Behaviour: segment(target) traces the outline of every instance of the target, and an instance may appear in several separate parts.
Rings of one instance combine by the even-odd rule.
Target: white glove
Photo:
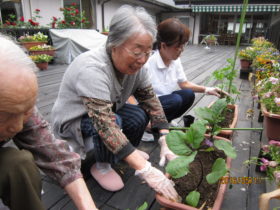
[[[166,135],[162,136],[161,136],[159,140],[158,139],[160,146],[161,144],[160,159],[159,164],[161,167],[165,165],[166,159],[169,161],[174,159],[178,157],[178,156],[173,153],[168,147],[167,143],[166,142]]]
[[[135,175],[146,181],[148,185],[152,188],[157,192],[161,194],[168,199],[175,201],[180,201],[180,198],[174,187],[174,185],[175,185],[173,181],[168,179],[162,172],[154,167],[152,167],[150,162],[147,161],[144,168],[140,170],[136,170]]]
[[[220,98],[220,93],[223,91],[219,88],[215,87],[205,87],[205,94],[210,95],[214,95]]]

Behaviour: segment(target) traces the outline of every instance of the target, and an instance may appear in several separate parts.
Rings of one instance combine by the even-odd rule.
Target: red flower
[[[79,10],[77,9],[75,9],[76,14],[80,13],[79,12]]]
[[[71,11],[71,8],[66,8],[67,11]]]
[[[8,25],[11,25],[10,21],[6,21],[7,26]]]
[[[82,19],[81,22],[84,23],[85,21],[85,19]]]
[[[40,9],[35,9],[36,12],[40,12]]]
[[[21,16],[20,21],[23,22],[24,22],[24,18],[25,17]]]
[[[71,25],[75,25],[75,22],[73,21],[70,22]]]
[[[78,5],[75,3],[70,4],[73,6],[74,6]]]
[[[30,22],[32,24],[34,22],[32,21],[34,20],[30,19],[27,21]]]
[[[53,17],[53,21],[57,21],[57,18],[55,17]]]
[[[17,24],[14,22],[12,22],[11,25],[15,26]]]
[[[66,24],[66,23],[63,19],[61,22],[62,24]]]
[[[56,22],[52,22],[52,28],[55,28],[56,26]]]

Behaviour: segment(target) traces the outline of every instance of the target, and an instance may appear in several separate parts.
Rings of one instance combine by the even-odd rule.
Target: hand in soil
[[[147,161],[144,168],[140,170],[136,170],[135,175],[136,175],[145,180],[149,186],[155,190],[157,192],[161,194],[168,199],[175,201],[178,201],[180,198],[174,187],[174,185],[175,185],[173,181],[168,179],[161,171],[156,168],[151,166],[151,163]]]
[[[173,153],[168,147],[166,141],[166,136],[162,136],[159,140],[160,146],[161,144],[160,159],[159,164],[161,167],[165,165],[166,159],[169,161],[174,159],[178,157],[178,156]]]

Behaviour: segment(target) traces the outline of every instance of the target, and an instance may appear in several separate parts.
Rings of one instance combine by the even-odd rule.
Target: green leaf
[[[173,178],[178,178],[182,177],[188,173],[189,171],[189,165],[194,159],[197,153],[198,152],[194,152],[189,156],[181,156],[176,158],[176,159],[169,161],[165,169],[166,169],[166,172],[170,174]]]
[[[194,111],[196,115],[197,117],[198,115],[198,118],[205,120],[210,124],[213,124],[215,121],[215,117],[213,112],[210,108],[206,107],[198,107],[200,108],[195,108]]]
[[[201,143],[204,139],[204,135],[206,131],[206,127],[204,121],[202,121],[198,120],[191,125],[189,130],[187,131],[186,135],[187,143],[191,144],[193,148],[197,149],[199,148]]]
[[[172,131],[167,135],[166,140],[168,146],[171,151],[178,155],[189,155],[192,151],[186,144],[186,133],[185,133],[181,131]]]
[[[189,193],[186,198],[186,204],[190,205],[194,207],[197,207],[200,197],[200,193],[196,191],[193,191]]]
[[[227,106],[227,103],[225,98],[223,99],[218,99],[210,108],[213,112],[215,115],[216,116],[220,116]]]
[[[229,157],[233,159],[235,159],[237,156],[236,151],[232,146],[231,142],[226,141],[222,140],[215,140],[214,143],[215,147],[219,149],[220,150],[224,151],[225,154]]]
[[[206,176],[206,179],[209,184],[213,184],[217,182],[220,178],[226,174],[227,170],[225,160],[221,158],[217,158],[212,167],[212,169],[211,173]]]
[[[139,210],[145,210],[149,207],[148,206],[147,202],[144,202],[141,206],[136,209]]]

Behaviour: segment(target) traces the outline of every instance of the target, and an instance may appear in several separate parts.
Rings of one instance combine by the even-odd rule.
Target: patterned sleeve
[[[135,149],[129,141],[116,123],[116,115],[113,113],[112,108],[113,104],[111,102],[94,98],[82,97],[84,103],[87,108],[89,117],[93,119],[93,124],[103,142],[110,151],[117,156],[118,159],[122,159],[128,155],[135,150]]]
[[[145,88],[139,88],[135,91],[134,95],[137,100],[138,101],[140,106],[149,114],[151,121],[152,130],[156,132],[161,129],[168,129],[169,127],[167,120],[159,100],[156,96],[151,85],[150,85]]]
[[[70,152],[69,147],[66,141],[56,139],[52,133],[49,125],[47,121],[45,121],[38,111],[36,107],[35,107],[31,116],[28,120],[24,125],[23,130],[19,133],[13,138],[16,145],[21,149],[25,149],[29,151],[33,154],[34,159],[39,168],[45,173],[57,181],[58,181],[61,186],[64,187],[77,179],[83,177],[80,170],[81,165],[81,161],[80,156],[76,153]]]

